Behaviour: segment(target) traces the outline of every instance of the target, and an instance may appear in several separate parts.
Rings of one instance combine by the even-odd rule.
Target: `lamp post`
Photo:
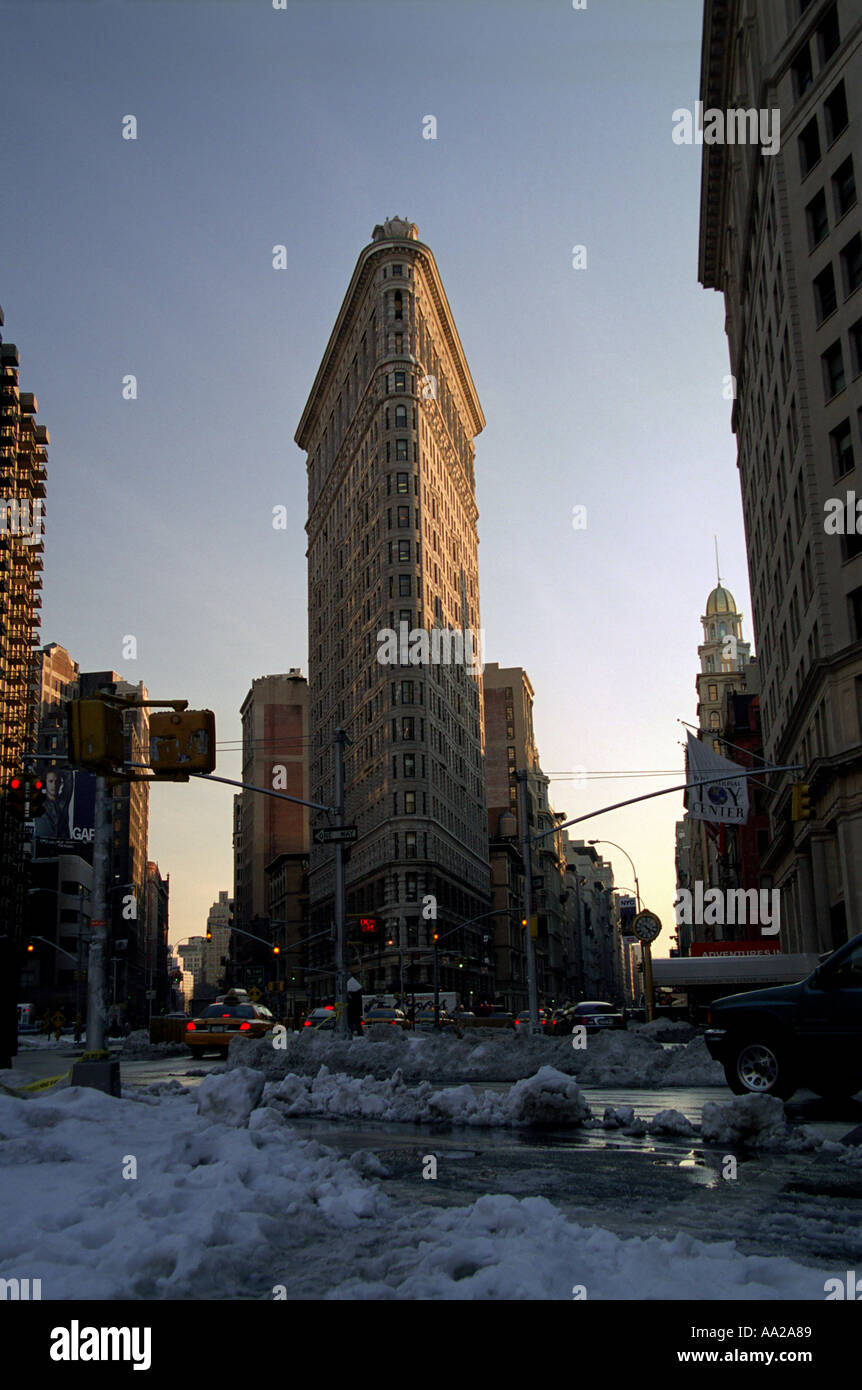
[[[603,839],[590,839],[587,843],[592,846],[599,844],[609,845],[619,850],[628,860],[633,872],[635,887],[635,892],[638,912],[641,912],[641,902],[638,879],[634,864],[628,852],[615,842],[608,841]]]

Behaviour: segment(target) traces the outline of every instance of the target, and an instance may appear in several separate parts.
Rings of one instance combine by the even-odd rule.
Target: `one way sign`
[[[314,830],[313,839],[315,844],[344,843],[351,843],[356,841],[358,837],[357,826],[330,827],[325,827]]]

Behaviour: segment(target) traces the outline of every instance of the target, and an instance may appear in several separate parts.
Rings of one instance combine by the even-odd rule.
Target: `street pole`
[[[338,840],[335,845],[335,891],[334,902],[336,977],[335,983],[336,1023],[336,1035],[346,1037],[348,1031],[346,977],[344,958],[345,932],[345,880],[344,849],[342,841]],[[342,728],[336,728],[334,736],[334,810],[336,827],[344,827],[344,747],[346,736]]]
[[[107,891],[111,830],[110,814],[111,808],[104,774],[96,776],[94,823],[91,933],[88,960],[86,1043],[88,1052],[104,1051],[106,1014],[105,1003],[105,971],[108,937],[107,908]]]
[[[517,779],[520,784],[520,813],[524,884],[525,948],[528,988],[528,1001],[530,1017],[530,1033],[535,1034],[539,1033],[538,999],[535,963],[531,930],[532,900],[532,880],[531,847],[528,820],[527,793],[527,769],[522,769],[517,772]]]
[[[434,994],[434,1019],[435,1029],[439,1029],[440,1025],[439,1012],[439,949],[438,942],[435,938],[433,945],[433,972]]]

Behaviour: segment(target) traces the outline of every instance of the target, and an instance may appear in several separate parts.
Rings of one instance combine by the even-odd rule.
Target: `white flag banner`
[[[690,788],[688,814],[691,818],[722,824],[744,824],[748,818],[749,804],[747,778],[731,775],[745,770],[738,765],[715,752],[711,747],[688,732],[687,757],[688,781],[709,784]],[[723,774],[732,774],[720,781],[714,780]]]

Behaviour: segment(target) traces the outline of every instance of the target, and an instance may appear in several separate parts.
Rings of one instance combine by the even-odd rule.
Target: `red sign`
[[[692,957],[715,955],[756,956],[770,955],[780,953],[780,946],[777,939],[761,938],[750,940],[702,942],[691,943],[690,953]]]
[[[373,917],[364,917],[359,919],[360,925],[360,931],[363,933],[373,933],[377,931],[377,919]]]

